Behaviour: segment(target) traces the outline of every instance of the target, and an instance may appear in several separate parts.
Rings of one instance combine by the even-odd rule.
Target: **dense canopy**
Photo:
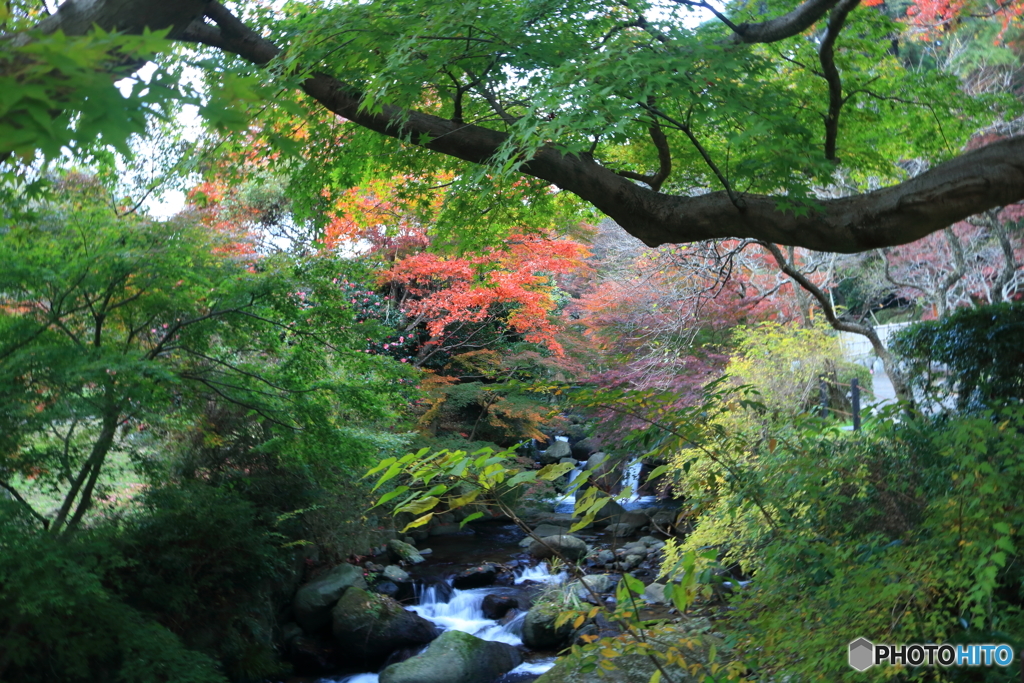
[[[163,50],[155,60],[169,70],[179,60],[201,64],[211,78],[207,115],[230,119],[221,109],[246,105],[261,111],[262,125],[288,144],[305,143],[316,172],[359,178],[385,167],[436,176],[466,191],[451,193],[449,220],[478,225],[478,217],[515,226],[525,205],[534,210],[581,206],[561,198],[563,189],[605,214],[650,246],[736,236],[827,251],[854,252],[908,243],[979,212],[1024,199],[1024,139],[992,130],[984,146],[964,152],[972,133],[1016,115],[1016,103],[988,93],[964,94],[958,76],[927,64],[928,27],[908,23],[907,16],[949,22],[936,7],[888,8],[886,4],[825,0],[713,4],[689,0],[600,2],[565,0],[488,3],[389,2],[291,3],[271,9],[203,2],[68,0],[33,29],[6,37],[21,52],[3,67],[11,74],[19,59],[44,61],[56,31],[76,37],[97,28],[134,34],[164,30],[173,42],[200,48],[200,63],[193,52],[152,42],[125,47],[128,55]],[[63,83],[25,109],[29,126],[62,108],[88,110]],[[367,133],[337,132],[337,121],[318,106],[399,144],[367,138]],[[246,64],[261,67],[262,89],[246,86]],[[1000,3],[995,14],[1016,12],[1012,3]],[[290,95],[300,89],[316,103]]]

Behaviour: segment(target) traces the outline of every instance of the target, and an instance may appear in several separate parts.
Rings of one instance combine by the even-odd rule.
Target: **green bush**
[[[928,399],[937,402],[956,392],[958,411],[978,410],[1010,400],[1024,399],[1024,306],[1024,301],[960,310],[939,321],[921,322],[900,331],[892,340],[891,347],[909,366],[908,374],[913,385]]]
[[[222,683],[226,681],[211,657],[187,648],[178,636],[140,610],[128,605],[113,587],[117,576],[129,567],[124,557],[117,553],[107,532],[86,532],[62,540],[49,533],[41,533],[20,511],[4,501],[0,508],[0,634],[0,680],[24,683],[90,683],[96,681],[155,683]]]
[[[885,643],[942,642],[1008,642],[1019,651],[1024,625],[1024,591],[1019,535],[1024,519],[1024,407],[996,413],[931,421],[882,421],[869,432],[857,435],[795,426],[751,444],[745,462],[732,461],[734,471],[711,471],[725,482],[720,493],[697,515],[696,530],[682,548],[714,546],[724,560],[741,559],[753,576],[752,585],[735,599],[727,627],[746,663],[766,676],[793,676],[795,680],[882,680],[895,673],[882,667],[857,674],[845,664],[845,645],[858,637]],[[924,668],[900,673],[907,680],[961,680],[962,672]],[[1014,680],[1018,669],[987,671],[985,680]],[[747,479],[743,488],[729,485],[737,477]]]

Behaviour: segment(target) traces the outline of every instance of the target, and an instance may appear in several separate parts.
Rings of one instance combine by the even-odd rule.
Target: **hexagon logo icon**
[[[858,671],[864,671],[874,665],[874,644],[862,637],[855,640],[849,643],[849,649],[848,660],[851,667]]]

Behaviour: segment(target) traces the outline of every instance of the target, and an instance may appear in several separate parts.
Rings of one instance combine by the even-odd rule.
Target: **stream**
[[[526,613],[521,611],[504,624],[484,617],[482,604],[485,597],[502,589],[495,587],[489,587],[463,590],[453,589],[447,602],[440,599],[441,594],[448,592],[439,590],[435,584],[427,587],[417,586],[417,604],[405,608],[436,624],[441,630],[458,630],[474,635],[481,639],[500,642],[522,648],[521,629]],[[516,571],[515,585],[542,584],[556,584],[566,581],[567,573],[552,574],[546,561],[535,566],[522,568]],[[529,659],[499,679],[503,683],[530,679],[552,668],[556,657],[543,657],[529,658],[531,653],[523,652]],[[378,673],[363,673],[337,678],[321,678],[316,683],[379,683]]]
[[[554,652],[534,652],[524,646],[521,636],[526,610],[514,611],[500,621],[484,617],[483,602],[488,595],[523,595],[530,598],[546,584],[558,584],[567,581],[567,572],[552,573],[546,561],[536,563],[519,543],[526,536],[514,523],[486,522],[475,524],[456,534],[431,537],[421,544],[431,546],[427,561],[410,570],[415,575],[415,603],[404,607],[436,625],[440,631],[461,631],[485,640],[500,642],[518,648],[525,661],[494,683],[528,683],[555,665]],[[452,587],[454,576],[464,569],[485,563],[496,563],[513,569],[513,581],[481,588],[456,589]],[[624,468],[621,482],[635,493],[620,503],[626,511],[659,506],[655,496],[641,496],[636,493],[640,483],[641,463],[637,460]],[[593,547],[619,546],[635,536],[615,537],[596,528],[576,534]],[[315,683],[379,683],[378,673],[368,673],[320,678]],[[571,493],[552,500],[549,509],[557,516],[573,512],[574,497]],[[584,470],[584,462],[567,476],[570,482]]]

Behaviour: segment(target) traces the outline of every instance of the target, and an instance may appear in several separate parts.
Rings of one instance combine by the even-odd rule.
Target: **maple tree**
[[[730,329],[737,325],[771,319],[782,322],[798,321],[806,327],[815,323],[815,310],[808,293],[780,270],[773,257],[757,243],[737,240],[706,242],[683,247],[664,247],[651,251],[613,226],[606,225],[594,248],[599,255],[594,279],[573,305],[573,312],[599,350],[607,356],[594,380],[600,384],[673,390],[692,399],[699,397],[701,385],[722,370],[726,356],[722,353]],[[809,281],[819,287],[831,286],[836,256],[795,248],[787,250],[789,258]]]
[[[1020,263],[1024,260],[1024,247],[1021,243],[1020,230],[996,212],[990,212],[914,243],[883,251],[880,268],[886,281],[898,296],[917,301],[925,307],[925,318],[941,318],[956,308],[1011,301],[1018,296],[1024,285]]]
[[[282,118],[304,117],[311,127],[337,127],[336,117],[313,114],[279,92],[298,88],[372,137],[384,136],[433,153],[419,156],[400,144],[380,143],[373,157],[336,162],[353,178],[417,166],[451,174],[461,191],[450,195],[452,221],[468,231],[483,210],[507,229],[541,203],[547,185],[583,200],[562,202],[567,209],[596,207],[650,245],[735,237],[849,253],[910,242],[973,214],[1021,200],[1020,137],[1008,138],[969,152],[958,151],[970,132],[999,115],[1013,116],[1017,105],[1003,97],[958,97],[958,79],[936,70],[908,68],[892,50],[891,37],[906,29],[877,8],[859,6],[857,0],[808,0],[800,5],[727,3],[697,29],[686,25],[687,11],[708,3],[652,2],[614,7],[576,1],[541,7],[526,2],[485,9],[408,0],[398,3],[342,3],[328,7],[230,8],[217,2],[155,3],[70,0],[15,42],[47,46],[59,29],[69,36],[85,35],[95,26],[129,32],[166,29],[171,40],[200,46],[218,85],[204,114],[223,123],[239,116],[229,101],[252,104]],[[828,184],[839,169],[858,179],[856,195],[817,199],[812,190]],[[923,156],[940,163],[909,179],[894,162]],[[46,121],[53,103],[21,104]],[[307,153],[322,156],[322,137],[310,133]],[[58,109],[77,107],[73,91],[61,94]],[[23,13],[14,31],[31,28],[33,16]],[[230,54],[258,67],[251,76]],[[871,178],[887,186],[867,191]]]
[[[422,359],[426,359],[443,349],[449,354],[456,350],[482,346],[470,336],[459,335],[466,326],[477,325],[497,316],[507,328],[527,342],[539,345],[556,355],[563,355],[563,349],[556,337],[557,327],[549,318],[556,310],[554,276],[580,268],[587,251],[579,242],[523,233],[512,235],[502,247],[492,247],[481,253],[458,257],[446,257],[435,253],[423,252],[400,259],[382,276],[396,294],[399,305],[407,316],[425,327],[428,337],[423,346]]]
[[[366,338],[365,353],[386,355],[423,371],[419,384],[423,393],[414,406],[422,431],[435,436],[508,443],[530,437],[545,439],[540,427],[558,422],[558,410],[542,398],[521,389],[518,385],[560,373],[573,373],[579,369],[562,347],[567,331],[563,282],[583,272],[588,251],[581,242],[541,229],[515,231],[502,245],[458,251],[435,234],[432,223],[441,207],[441,200],[422,201],[416,189],[425,179],[406,175],[337,190],[327,183],[319,193],[326,203],[321,254],[359,252],[358,258],[372,267],[375,274],[363,280],[339,280],[337,286],[356,312],[357,320],[381,323],[380,333]]]
[[[546,439],[538,427],[557,419],[557,409],[511,384],[509,380],[528,381],[570,368],[560,339],[565,323],[559,313],[558,288],[554,277],[578,270],[587,252],[579,242],[539,235],[516,234],[502,247],[493,247],[481,252],[452,257],[424,251],[399,258],[379,275],[389,294],[388,298],[402,317],[398,342],[408,349],[410,363],[433,370],[423,384],[428,396],[420,423],[436,432],[441,414],[448,414],[445,426],[451,431],[461,430],[470,441],[486,433],[493,441],[527,437]],[[470,426],[459,427],[460,417]]]

